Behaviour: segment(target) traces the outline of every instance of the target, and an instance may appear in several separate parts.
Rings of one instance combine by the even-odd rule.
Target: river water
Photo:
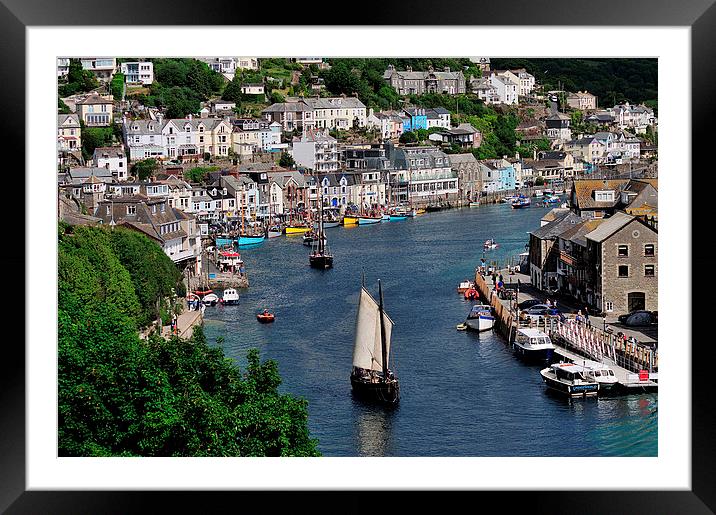
[[[471,277],[483,254],[482,241],[494,237],[500,246],[486,253],[486,259],[503,261],[524,251],[528,236],[548,209],[535,207],[513,211],[506,203],[430,213],[400,222],[326,229],[330,247],[334,254],[334,268],[323,272],[309,268],[308,251],[300,236],[274,238],[253,249],[241,250],[251,286],[241,293],[240,305],[207,308],[205,328],[210,344],[223,336],[223,351],[244,368],[247,349],[257,347],[263,359],[276,359],[283,382],[280,389],[308,399],[310,435],[319,439],[319,450],[327,456],[657,456],[657,394],[647,394],[608,398],[570,400],[547,392],[539,373],[540,365],[527,365],[515,358],[503,339],[491,332],[477,334],[455,329],[465,319],[470,305],[455,290],[460,281]],[[382,280],[386,311],[395,323],[392,348],[395,371],[401,385],[401,404],[390,411],[352,398],[350,380],[355,319],[362,272],[368,289],[377,297],[377,279]],[[265,307],[276,313],[275,323],[260,325],[254,316]]]

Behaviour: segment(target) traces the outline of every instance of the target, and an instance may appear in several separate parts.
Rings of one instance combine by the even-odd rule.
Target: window
[[[629,275],[629,266],[627,265],[619,265],[618,268],[618,277],[628,277]]]
[[[654,256],[655,254],[655,246],[652,244],[645,244],[644,249],[644,255],[647,256]]]
[[[647,277],[653,277],[655,274],[655,266],[653,265],[645,265],[644,274]]]
[[[621,257],[628,257],[628,246],[626,245],[618,245],[618,256]]]
[[[136,206],[133,206],[129,205],[131,206],[127,206],[127,214],[130,215],[136,214]]]

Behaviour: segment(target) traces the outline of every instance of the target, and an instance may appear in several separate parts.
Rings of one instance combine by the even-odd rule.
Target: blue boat
[[[235,239],[223,238],[217,238],[216,237],[215,242],[217,249],[220,249],[228,246],[232,248],[233,248],[236,242],[236,240]]]
[[[254,246],[262,243],[265,238],[265,235],[255,236],[249,236],[241,235],[238,240],[238,244],[239,248]]]
[[[380,223],[382,220],[382,216],[374,217],[360,216],[358,219],[358,224],[361,225]]]
[[[391,214],[390,217],[390,221],[400,221],[405,220],[407,219],[407,215],[395,215]]]

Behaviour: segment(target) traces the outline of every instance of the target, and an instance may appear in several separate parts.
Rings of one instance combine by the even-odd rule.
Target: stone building
[[[477,198],[482,190],[482,184],[479,163],[472,153],[465,153],[461,154],[454,154],[450,155],[450,162],[452,170],[457,174],[459,190],[460,190],[459,197],[462,200],[472,200]]]
[[[461,71],[451,71],[449,67],[445,67],[443,71],[436,71],[430,66],[427,71],[413,71],[411,67],[407,67],[405,71],[396,70],[393,65],[389,65],[383,76],[389,85],[400,95],[407,95],[412,94],[421,95],[425,93],[440,93],[453,95],[466,93],[466,81],[465,77]]]
[[[658,235],[656,231],[640,219],[622,212],[617,212],[611,217],[605,220],[595,229],[585,235],[587,243],[587,295],[593,299],[592,305],[603,312],[618,314],[644,309],[658,311]]]

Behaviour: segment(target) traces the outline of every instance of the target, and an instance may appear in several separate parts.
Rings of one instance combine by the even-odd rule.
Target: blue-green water
[[[491,205],[432,213],[403,221],[356,227],[326,229],[335,259],[334,268],[323,272],[309,268],[308,250],[299,237],[281,237],[267,241],[257,248],[241,250],[252,287],[242,293],[239,305],[206,309],[206,333],[211,343],[221,335],[225,352],[243,366],[248,348],[259,347],[263,359],[276,359],[283,381],[281,389],[308,399],[310,435],[318,438],[320,451],[327,456],[657,456],[657,395],[571,400],[547,392],[536,365],[527,365],[516,359],[500,337],[490,332],[479,334],[454,329],[468,314],[469,305],[455,290],[460,281],[471,277],[483,254],[482,241],[494,237],[501,246],[486,253],[486,259],[503,260],[524,251],[529,231],[537,228],[547,208],[512,209],[507,205]],[[401,388],[401,404],[392,412],[353,399],[349,382],[357,301],[363,271],[368,289],[377,294],[377,279],[382,280],[386,310],[395,323],[392,351]],[[260,325],[254,316],[266,307],[277,314],[276,323]]]

